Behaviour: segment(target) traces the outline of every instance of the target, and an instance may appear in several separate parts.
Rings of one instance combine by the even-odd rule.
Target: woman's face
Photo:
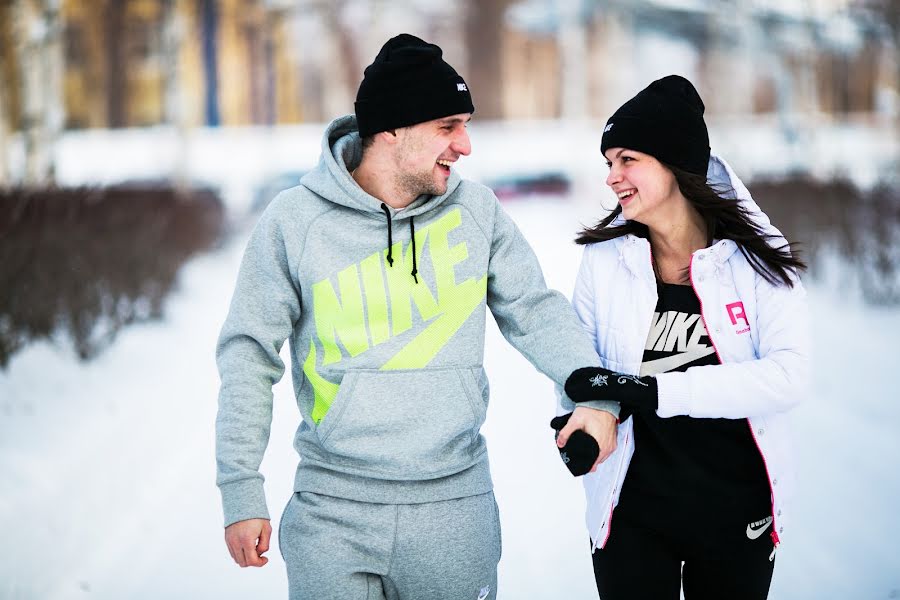
[[[661,216],[674,206],[670,200],[679,196],[680,192],[674,174],[651,155],[619,147],[608,149],[605,154],[610,171],[606,183],[617,196],[624,218],[649,225],[656,215]]]

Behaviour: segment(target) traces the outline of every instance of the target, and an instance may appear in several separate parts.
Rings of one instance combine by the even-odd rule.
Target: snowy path
[[[77,363],[70,352],[42,342],[22,351],[0,375],[0,523],[9,547],[0,566],[0,599],[285,598],[285,576],[276,544],[265,569],[242,570],[232,564],[222,541],[221,510],[214,482],[213,427],[217,381],[213,353],[215,337],[225,314],[243,243],[241,238],[219,252],[194,259],[180,273],[181,288],[168,299],[165,321],[126,328],[113,346],[90,364]],[[897,368],[895,341],[900,334],[900,311],[867,307],[815,288],[810,296],[815,326],[816,399],[795,411],[801,485],[792,537],[778,556],[772,599],[882,599],[900,597],[900,514],[900,408],[887,380]],[[491,323],[486,358],[493,398],[486,427],[503,526],[504,550],[500,568],[501,598],[549,599],[595,597],[583,521],[581,487],[560,465],[547,424],[554,411],[550,384],[505,343]],[[580,251],[567,242],[587,209],[559,200],[513,203],[507,207],[537,251],[551,286],[569,292]],[[262,467],[274,523],[290,493],[295,460],[290,441],[298,416],[287,378],[276,389],[276,413],[269,450]]]

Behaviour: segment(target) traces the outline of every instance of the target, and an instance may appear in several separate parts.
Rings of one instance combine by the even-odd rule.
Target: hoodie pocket
[[[478,434],[486,415],[486,405],[475,379],[475,369],[446,368],[442,369],[382,371],[378,370],[350,370],[344,376],[338,393],[329,411],[316,430],[322,447],[331,454],[330,460],[359,473],[399,480],[436,478],[457,472],[473,464],[484,450]]]

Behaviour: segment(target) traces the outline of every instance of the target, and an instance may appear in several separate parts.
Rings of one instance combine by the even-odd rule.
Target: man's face
[[[399,139],[394,153],[397,181],[400,188],[414,198],[422,194],[440,195],[445,194],[452,164],[461,156],[471,154],[471,145],[466,127],[471,117],[471,113],[461,113],[395,130]]]

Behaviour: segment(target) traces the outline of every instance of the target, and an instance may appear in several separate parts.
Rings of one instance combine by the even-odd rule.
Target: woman
[[[608,121],[600,146],[611,171],[606,182],[618,197],[618,207],[594,228],[584,230],[577,241],[586,247],[572,300],[602,359],[602,368],[579,369],[567,380],[566,393],[575,401],[618,400],[622,408],[616,452],[585,480],[595,576],[602,600],[647,598],[677,600],[682,584],[686,600],[702,598],[757,599],[768,597],[776,549],[788,533],[792,471],[786,413],[805,396],[807,374],[806,303],[798,272],[805,268],[726,163],[710,154],[703,102],[689,81],[674,75],[655,81],[625,104]]]

